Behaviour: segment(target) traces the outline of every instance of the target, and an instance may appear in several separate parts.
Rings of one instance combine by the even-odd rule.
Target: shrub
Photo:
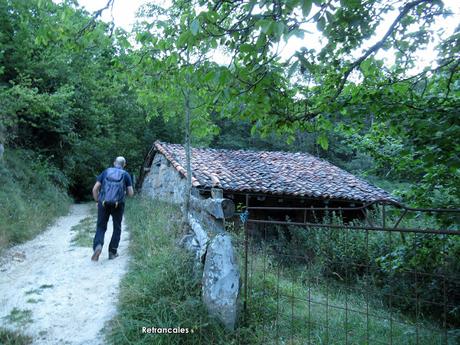
[[[342,219],[334,215],[321,221],[323,225],[331,224],[343,226],[338,228],[328,227],[310,227],[288,226],[288,237],[280,226],[276,227],[278,235],[270,245],[278,255],[276,256],[284,266],[289,267],[293,262],[313,268],[322,278],[333,279],[343,284],[354,285],[369,282],[379,291],[387,305],[405,312],[409,315],[419,317],[432,317],[442,324],[445,318],[449,327],[458,327],[460,323],[460,288],[458,278],[460,274],[460,264],[458,260],[460,253],[460,240],[458,236],[437,235],[433,234],[395,233],[381,231],[359,230],[347,229]],[[399,226],[418,229],[443,227],[443,221],[434,215],[418,214],[404,218]],[[398,216],[397,212],[388,212],[386,220],[386,224],[394,224]],[[377,209],[369,216],[373,224],[379,224],[380,216]],[[356,220],[347,225],[366,226],[364,220]]]

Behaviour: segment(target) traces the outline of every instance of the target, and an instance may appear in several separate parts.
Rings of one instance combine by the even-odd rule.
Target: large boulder
[[[233,330],[237,319],[237,301],[239,288],[240,274],[238,264],[234,254],[230,236],[224,233],[216,235],[208,245],[205,261],[202,285],[203,300],[210,314],[216,317],[224,324],[226,328]]]

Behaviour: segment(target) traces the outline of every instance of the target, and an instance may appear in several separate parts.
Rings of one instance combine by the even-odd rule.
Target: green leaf
[[[304,17],[307,17],[309,14],[311,10],[312,6],[312,0],[302,0],[302,13]]]
[[[299,60],[295,61],[289,68],[288,73],[288,77],[291,77],[298,69],[300,63]]]
[[[316,142],[321,146],[323,150],[327,150],[328,148],[328,139],[325,133],[321,133],[317,138]]]
[[[341,5],[345,7],[354,8],[358,8],[360,5],[360,1],[358,0],[340,0]]]
[[[177,40],[177,45],[178,47],[182,47],[187,43],[190,33],[186,31],[184,31],[179,37]]]
[[[168,22],[160,20],[156,21],[157,28],[158,27],[166,27],[168,26]]]
[[[269,33],[271,26],[273,22],[272,20],[263,19],[256,22],[256,26],[260,27],[262,32],[265,33]]]
[[[297,37],[303,39],[305,35],[305,31],[306,32],[308,31],[298,28],[293,30],[293,34]]]
[[[197,18],[195,18],[192,22],[190,28],[191,32],[195,37],[198,34],[200,27],[199,19]]]
[[[320,31],[324,31],[325,25],[326,25],[326,21],[324,17],[321,17],[317,22],[317,29]]]
[[[284,33],[285,25],[285,24],[281,22],[273,22],[271,26],[273,30],[277,37],[282,37],[280,36]]]
[[[323,118],[321,120],[321,127],[324,129],[329,131],[332,130],[333,126],[332,122],[330,120]]]
[[[216,49],[218,45],[217,39],[216,38],[212,38],[210,42],[210,44],[211,48]]]
[[[297,6],[300,2],[299,0],[287,0],[286,3],[286,7],[290,10],[292,11],[293,8]]]
[[[241,45],[239,50],[244,53],[249,53],[254,51],[255,49],[256,48],[252,45],[246,43]]]
[[[365,76],[369,74],[371,67],[371,60],[369,59],[367,59],[360,64],[360,68],[363,73]]]
[[[205,75],[204,79],[207,83],[208,82],[215,78],[215,73],[214,71],[210,71]]]
[[[170,55],[167,60],[168,64],[173,65],[177,64],[178,60],[178,57],[176,53],[174,53]]]
[[[256,48],[258,48],[258,49],[264,46],[267,42],[267,38],[265,34],[261,33],[259,36],[259,37],[256,42]]]

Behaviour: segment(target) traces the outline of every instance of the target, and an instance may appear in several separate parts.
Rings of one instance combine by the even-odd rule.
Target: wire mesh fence
[[[387,202],[377,202],[359,207],[333,208],[299,208],[247,207],[242,219],[244,223],[243,260],[243,316],[246,324],[263,324],[264,330],[260,337],[260,344],[439,344],[447,345],[460,344],[460,233],[458,229],[460,210],[415,209]],[[262,210],[267,217],[260,217]],[[257,219],[251,216],[257,213]]]

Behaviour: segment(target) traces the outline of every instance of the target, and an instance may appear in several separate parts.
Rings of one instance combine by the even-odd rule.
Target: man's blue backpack
[[[125,194],[125,183],[124,176],[125,172],[121,169],[115,168],[108,168],[106,172],[106,176],[102,183],[101,200],[103,205],[113,205],[117,207],[119,203],[124,202]]]

